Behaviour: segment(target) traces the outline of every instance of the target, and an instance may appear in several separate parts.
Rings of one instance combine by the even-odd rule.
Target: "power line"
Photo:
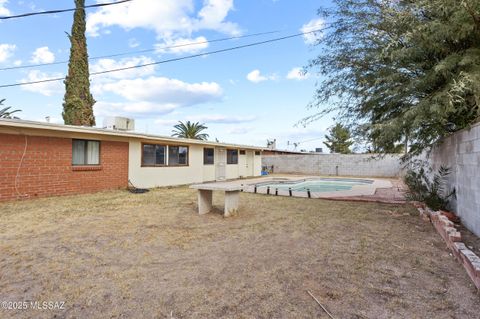
[[[77,8],[72,8],[70,9],[66,9],[52,10],[37,12],[26,13],[17,15],[9,16],[0,16],[0,20],[6,20],[10,19],[27,17],[32,16],[38,15],[55,14],[60,13],[69,12],[77,10]],[[80,9],[84,9],[101,7],[119,4],[134,1],[132,0],[119,0],[121,1],[106,3],[101,3],[97,4],[89,5],[79,8]]]
[[[89,60],[95,60],[107,58],[123,56],[143,53],[154,52],[152,51],[171,49],[184,47],[203,44],[210,43],[220,42],[238,39],[253,37],[282,32],[279,30],[273,30],[275,31],[270,31],[251,34],[239,36],[228,37],[202,41],[181,44],[177,45],[160,47],[148,49],[127,52],[91,57],[90,56]],[[10,70],[30,68],[47,66],[63,64],[66,64],[70,61],[66,60],[67,61],[61,61],[46,63],[31,64],[27,65],[19,66],[15,66],[0,68],[0,71],[5,71]]]
[[[325,27],[325,28],[314,30],[307,32],[303,32],[281,37],[253,43],[208,52],[181,57],[158,61],[150,63],[143,64],[127,67],[113,69],[96,72],[89,74],[92,76],[134,69],[173,62],[199,57],[203,56],[216,54],[261,45],[280,41],[297,37],[313,33],[323,31],[331,27]],[[14,87],[19,86],[29,85],[42,83],[59,81],[63,81],[65,77],[59,78],[54,78],[36,81],[27,82],[10,84],[0,85],[0,88]]]

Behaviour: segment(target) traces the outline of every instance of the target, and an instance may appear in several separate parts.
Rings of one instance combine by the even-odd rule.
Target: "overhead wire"
[[[20,18],[39,15],[54,14],[69,12],[74,11],[78,9],[85,9],[102,7],[120,4],[133,1],[134,0],[120,0],[120,1],[105,3],[101,3],[90,5],[85,6],[78,8],[61,9],[55,10],[50,10],[34,12],[26,13],[17,15],[5,16],[0,16],[0,20],[4,20]]]
[[[126,52],[103,55],[99,56],[89,57],[89,60],[95,60],[138,54],[151,52],[172,49],[185,47],[204,44],[211,43],[227,41],[231,40],[240,39],[259,36],[277,33],[282,32],[279,30],[272,30],[274,31],[269,31],[250,34],[244,35],[221,38],[210,40],[200,41],[168,46],[159,46],[154,48],[141,50],[131,51]],[[12,66],[8,67],[0,68],[0,72],[1,71],[30,68],[47,66],[63,64],[67,64],[69,61],[67,60],[54,62],[33,64],[18,66]]]
[[[140,68],[156,65],[174,62],[184,60],[226,52],[251,47],[272,43],[285,40],[318,32],[323,31],[331,27],[326,27],[314,30],[306,32],[303,32],[281,37],[266,40],[233,47],[211,51],[197,54],[174,58],[142,64],[126,67],[112,69],[96,72],[90,73],[91,77],[92,76],[100,75],[115,72],[123,71]],[[59,78],[54,78],[35,81],[15,83],[9,84],[0,85],[0,88],[3,88],[20,86],[36,84],[50,82],[63,81],[65,77]]]

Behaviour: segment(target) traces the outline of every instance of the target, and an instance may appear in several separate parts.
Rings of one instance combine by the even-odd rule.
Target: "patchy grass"
[[[456,262],[430,224],[423,223],[412,207],[362,203],[334,202],[321,200],[241,194],[241,214],[225,220],[220,214],[223,197],[214,194],[216,213],[200,216],[196,214],[196,192],[183,187],[157,190],[136,196],[123,191],[0,204],[0,301],[66,301],[66,311],[35,310],[11,311],[0,310],[0,317],[37,318],[65,317],[140,318],[301,318],[326,317],[321,309],[305,291],[309,290],[338,318],[475,318],[480,312],[480,298],[463,269]]]

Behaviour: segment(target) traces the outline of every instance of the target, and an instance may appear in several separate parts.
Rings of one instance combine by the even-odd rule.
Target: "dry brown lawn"
[[[478,318],[480,313],[480,298],[465,272],[449,253],[441,239],[429,224],[422,222],[412,207],[362,203],[334,202],[315,199],[290,198],[248,194],[241,194],[241,215],[225,220],[220,214],[222,199],[220,195],[213,196],[218,212],[202,216],[196,215],[196,193],[186,188],[156,189],[148,194],[135,195],[122,191],[0,204],[0,301],[64,301],[66,310],[0,310],[1,318],[328,318],[306,291],[310,290],[336,318]]]

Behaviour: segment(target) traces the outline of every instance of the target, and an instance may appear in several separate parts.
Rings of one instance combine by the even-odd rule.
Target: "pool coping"
[[[243,184],[243,191],[252,193],[267,194],[281,196],[290,196],[294,197],[335,199],[340,200],[344,197],[347,201],[349,197],[370,196],[375,195],[376,190],[379,188],[391,188],[393,185],[390,180],[374,178],[369,178],[361,177],[357,178],[351,177],[323,176],[276,176],[271,178],[265,177],[260,179],[252,180]],[[261,183],[287,181],[298,182],[321,179],[324,178],[346,179],[353,180],[369,180],[374,181],[370,184],[360,185],[353,185],[350,190],[343,190],[327,192],[310,192],[278,189],[256,188],[255,186]]]

